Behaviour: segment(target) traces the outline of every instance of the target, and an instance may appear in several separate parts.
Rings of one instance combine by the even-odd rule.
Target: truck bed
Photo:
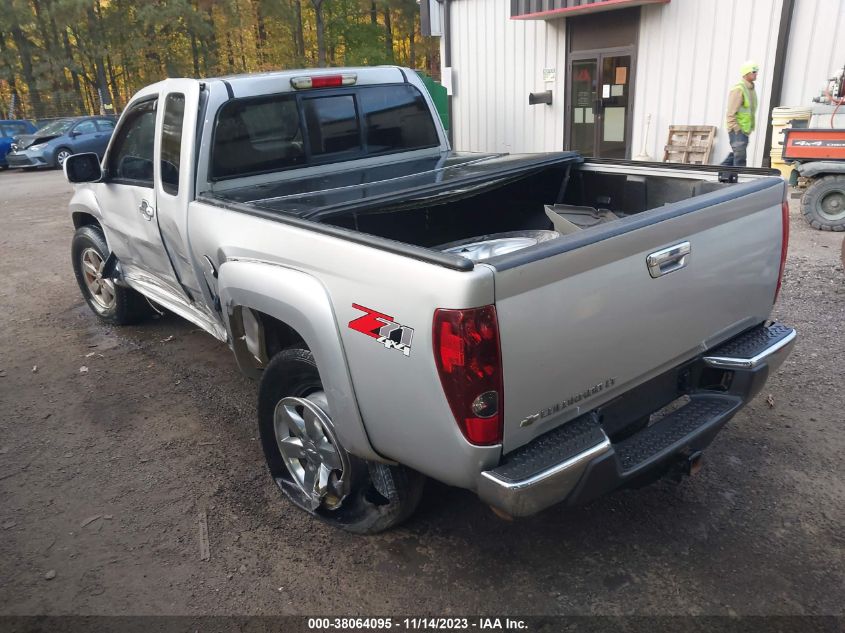
[[[783,181],[764,169],[735,172],[738,183],[720,182],[719,167],[586,161],[571,153],[536,156],[452,156],[439,162],[421,161],[344,174],[345,186],[309,193],[302,190],[319,185],[320,180],[246,188],[215,195],[216,204],[318,230],[462,271],[483,264],[493,271],[505,380],[505,452],[518,448],[538,436],[649,381],[735,335],[762,323],[769,315],[774,300],[780,253]],[[516,234],[552,234],[551,238],[528,247],[473,262],[462,255],[458,244]],[[681,260],[684,270],[662,269],[651,275],[645,263],[656,253],[683,243],[693,252]],[[592,225],[569,227],[569,221],[554,222],[550,209],[575,222],[584,209],[598,212]],[[589,393],[574,406],[564,404],[583,393]],[[538,423],[525,423],[538,415]]]
[[[770,170],[744,168],[735,183],[718,182],[723,167],[585,160],[573,152],[536,155],[454,153],[438,158],[419,159],[339,172],[330,176],[317,176],[205,193],[200,200],[283,221],[299,219],[341,229],[341,233],[358,241],[371,236],[442,252],[439,246],[462,240],[508,232],[554,229],[546,211],[547,204],[609,210],[619,221],[680,203],[687,206],[672,209],[672,213],[686,213],[700,207],[701,196],[719,191],[730,197],[738,197],[760,188],[759,179],[778,175]],[[653,222],[659,217],[653,213],[637,222],[603,222],[589,231],[589,242]],[[586,238],[578,230],[543,248],[574,248]],[[720,198],[710,195],[707,205]]]

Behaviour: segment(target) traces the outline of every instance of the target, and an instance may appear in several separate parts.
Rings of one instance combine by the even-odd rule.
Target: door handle
[[[154,215],[154,209],[146,200],[142,200],[139,206],[140,213],[144,216],[146,220],[151,221]]]
[[[691,252],[691,244],[687,241],[669,247],[648,255],[646,262],[650,276],[656,278],[680,269],[686,266]]]

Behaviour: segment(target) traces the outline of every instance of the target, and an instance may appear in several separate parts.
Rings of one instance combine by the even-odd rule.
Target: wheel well
[[[95,217],[89,213],[79,212],[74,212],[72,215],[73,224],[75,229],[79,229],[83,226],[92,225],[102,229],[101,225]]]
[[[256,313],[262,324],[264,329],[265,347],[268,359],[284,349],[297,346],[303,349],[309,349],[301,335],[293,328],[287,324],[271,316],[258,312],[260,313]]]
[[[291,326],[276,318],[245,306],[236,306],[230,314],[230,323],[232,332],[233,348],[240,367],[243,372],[255,378],[260,377],[262,370],[276,354],[285,349],[293,347],[309,349],[302,336]]]

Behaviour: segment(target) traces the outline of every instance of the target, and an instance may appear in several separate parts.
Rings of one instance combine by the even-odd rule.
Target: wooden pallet
[[[674,125],[669,127],[669,133],[664,155],[664,162],[691,164],[708,164],[714,141],[716,130],[716,126],[692,126]]]

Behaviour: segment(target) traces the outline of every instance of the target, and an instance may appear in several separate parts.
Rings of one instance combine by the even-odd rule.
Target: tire
[[[109,253],[108,247],[102,232],[97,226],[87,225],[80,228],[75,232],[72,243],[72,264],[76,279],[84,298],[91,309],[102,321],[116,325],[125,325],[139,322],[151,314],[151,307],[143,296],[132,289],[118,285],[109,279],[102,279],[99,274]]]
[[[299,508],[329,524],[356,534],[375,534],[400,524],[414,512],[421,498],[425,480],[423,475],[405,467],[365,461],[348,453],[337,439],[316,364],[310,351],[303,349],[286,349],[274,356],[263,373],[259,391],[258,416],[261,441],[270,474],[286,497]],[[299,429],[296,433],[290,429],[293,423]]]
[[[66,159],[74,153],[71,150],[65,147],[61,147],[56,150],[54,161],[54,165],[57,169],[61,169]]]
[[[814,181],[804,193],[801,199],[801,210],[807,222],[813,227],[820,230],[835,231],[845,231],[845,175],[828,175]]]

